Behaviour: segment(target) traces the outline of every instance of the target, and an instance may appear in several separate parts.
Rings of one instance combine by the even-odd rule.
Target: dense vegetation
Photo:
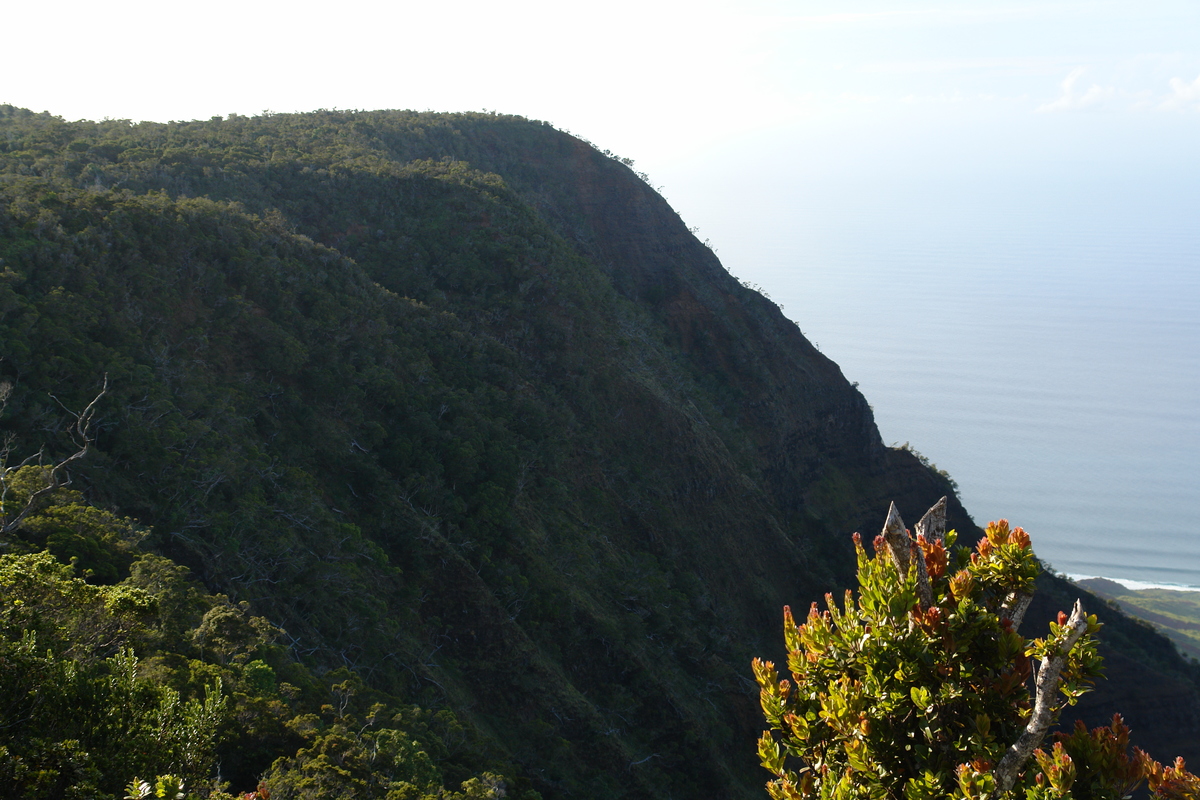
[[[829,593],[823,613],[814,602],[803,624],[784,607],[787,677],[781,680],[773,662],[754,660],[761,704],[769,727],[758,742],[762,764],[775,776],[767,788],[773,800],[902,798],[909,800],[1123,800],[1144,780],[1157,800],[1184,800],[1200,794],[1200,781],[1179,758],[1167,768],[1130,744],[1129,730],[1118,713],[1109,724],[1091,729],[1078,720],[1073,731],[1046,737],[1061,712],[1089,691],[1103,670],[1095,636],[1100,622],[1076,601],[1071,613],[1060,612],[1044,636],[1028,640],[1018,632],[1034,594],[1039,567],[1027,532],[1004,521],[990,523],[974,549],[958,545],[956,531],[946,531],[940,502],[909,533],[893,506],[871,556],[856,534],[859,590],[847,592],[840,606]]]
[[[138,548],[147,532],[132,521],[85,504],[77,491],[61,487],[30,503],[31,497],[46,485],[46,468],[33,465],[11,469],[3,478],[4,522],[31,510],[4,541],[7,552],[0,556],[0,680],[4,725],[0,740],[0,779],[6,797],[45,798],[111,796],[137,781],[175,777],[187,790],[221,798],[229,780],[249,785],[256,794],[305,797],[494,798],[504,778],[488,772],[466,776],[481,763],[464,729],[451,713],[395,704],[343,668],[317,678],[277,644],[282,632],[228,597],[206,593],[179,564]],[[465,776],[460,791],[446,791],[447,776]]]
[[[182,123],[76,122],[0,106],[0,382],[12,386],[0,424],[11,466],[44,448],[46,464],[75,451],[68,423],[109,383],[97,410],[93,448],[70,469],[74,481],[3,538],[4,573],[43,575],[29,602],[63,609],[57,634],[16,616],[6,623],[6,661],[58,673],[75,641],[64,634],[126,597],[112,624],[124,633],[86,655],[54,696],[69,704],[111,677],[142,699],[124,725],[134,743],[169,705],[178,721],[160,727],[161,753],[131,757],[96,720],[3,734],[10,773],[96,786],[107,792],[166,773],[207,788],[212,764],[235,791],[252,792],[262,776],[283,796],[352,796],[343,784],[321,784],[323,768],[379,797],[377,755],[417,792],[537,791],[548,797],[754,796],[762,791],[753,747],[756,695],[746,666],[754,653],[768,652],[777,608],[851,581],[855,560],[845,532],[867,526],[892,497],[909,514],[948,492],[947,479],[879,441],[866,401],[769,301],[739,284],[628,165],[544,124],[494,115],[328,112]],[[1126,652],[1193,692],[1192,677],[1177,656],[1116,627]],[[204,645],[208,614],[237,621],[242,638],[222,650]],[[181,758],[180,736],[215,723],[217,747]],[[976,530],[954,501],[951,521],[965,533]],[[56,514],[104,521],[50,525]]]

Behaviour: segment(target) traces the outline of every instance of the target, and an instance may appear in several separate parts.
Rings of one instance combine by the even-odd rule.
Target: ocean
[[[1143,181],[1023,187],[1014,179],[993,193],[949,190],[885,194],[847,187],[837,193],[804,186],[723,213],[717,252],[731,272],[762,287],[860,390],[871,404],[885,444],[909,444],[955,478],[967,509],[979,524],[1003,517],[1029,530],[1038,556],[1060,574],[1200,589],[1200,233],[1200,195],[1181,184],[1161,188]]]

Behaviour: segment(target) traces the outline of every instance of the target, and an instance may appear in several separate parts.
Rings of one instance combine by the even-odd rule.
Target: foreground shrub
[[[957,546],[955,531],[946,532],[944,498],[919,521],[914,539],[893,507],[870,556],[856,533],[859,591],[847,591],[841,607],[827,594],[824,612],[814,602],[805,621],[798,625],[788,607],[783,610],[789,677],[781,680],[773,663],[755,659],[754,668],[769,729],[759,741],[759,757],[776,778],[766,785],[774,800],[813,798],[878,800],[995,799],[1024,796],[1029,800],[1120,800],[1145,778],[1156,798],[1200,798],[1200,782],[1180,761],[1166,769],[1138,749],[1128,752],[1128,730],[1118,716],[1109,727],[1058,734],[1048,750],[1041,747],[1062,708],[1087,691],[1102,670],[1094,636],[1100,625],[1076,603],[1070,614],[1060,612],[1044,637],[1029,641],[1016,632],[1030,603],[1039,567],[1026,532],[1003,521],[991,523],[975,549]]]

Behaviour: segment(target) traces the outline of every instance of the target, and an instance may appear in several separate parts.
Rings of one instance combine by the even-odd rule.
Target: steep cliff
[[[865,399],[771,302],[735,281],[657,194],[619,160],[545,124],[500,115],[330,112],[174,124],[76,123],[3,107],[0,116],[0,375],[15,387],[3,425],[22,452],[65,450],[62,407],[81,408],[106,372],[112,385],[95,454],[75,475],[90,499],[153,526],[148,545],[191,567],[211,590],[225,592],[287,630],[294,655],[321,670],[349,666],[370,684],[408,702],[452,708],[481,731],[492,752],[548,797],[759,797],[763,779],[751,744],[761,728],[747,666],[752,655],[774,655],[782,604],[802,605],[850,581],[852,530],[874,531],[891,499],[911,520],[950,488],[910,454],[883,446]],[[976,531],[960,504],[951,502],[951,525]]]

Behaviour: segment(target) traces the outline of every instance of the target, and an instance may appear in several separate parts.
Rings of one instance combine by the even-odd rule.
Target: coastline
[[[1200,658],[1200,588],[1183,585],[1166,584],[1075,575],[1066,575],[1070,581],[1107,602],[1116,605],[1127,614],[1152,625],[1174,642],[1180,653],[1195,660]]]
[[[1164,582],[1150,582],[1131,579],[1096,575],[1063,573],[1063,576],[1075,584],[1088,588],[1087,581],[1105,581],[1117,584],[1129,591],[1162,590],[1184,592],[1200,592],[1200,586],[1187,585]]]

